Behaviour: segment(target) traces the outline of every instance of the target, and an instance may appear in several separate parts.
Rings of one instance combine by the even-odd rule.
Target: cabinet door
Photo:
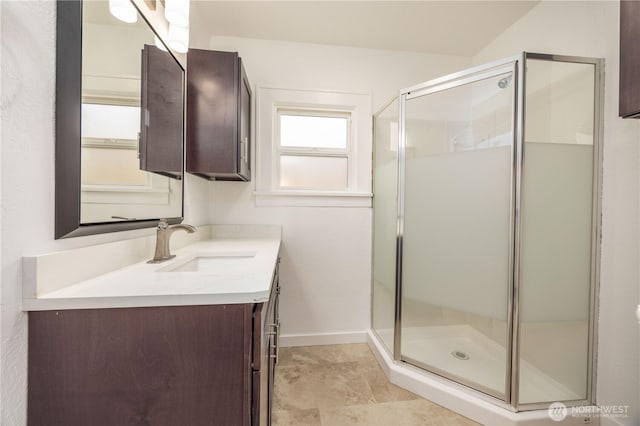
[[[141,119],[139,149],[140,169],[174,178],[181,179],[183,158],[183,93],[184,82],[182,69],[176,63],[168,52],[162,51],[155,46],[145,45],[142,51],[141,108]]]
[[[250,163],[251,161],[251,140],[250,136],[251,122],[251,90],[250,85],[240,58],[239,59],[240,78],[239,109],[239,134],[238,138],[239,148],[239,174],[247,181],[251,179]]]
[[[267,409],[267,414],[266,425],[270,426],[272,423],[272,417],[274,396],[275,372],[278,354],[279,323],[274,316],[271,319],[271,327],[274,331],[269,335],[267,355],[268,358],[266,366],[268,379],[267,382],[267,399],[266,403]],[[276,293],[274,302],[274,308],[277,303],[278,296]],[[271,312],[274,313],[275,309]]]
[[[232,426],[246,426],[250,424],[250,358],[253,305],[227,305],[102,309],[29,312],[29,330],[28,425],[33,426],[68,425],[98,426],[135,425],[174,426],[178,425],[201,426],[219,425]]]
[[[277,318],[278,297],[280,288],[278,282],[278,266],[277,264],[272,281],[271,293],[268,302],[256,305],[253,327],[254,336],[253,359],[253,389],[252,422],[253,426],[270,426],[273,407],[275,365],[277,360],[279,325]]]
[[[271,354],[270,350],[272,343],[272,336],[266,336],[265,346],[267,350],[264,351],[262,362],[263,367],[259,372],[255,372],[258,382],[253,389],[260,393],[253,402],[258,405],[257,410],[258,415],[254,424],[254,426],[271,426],[271,411],[272,409],[270,400],[272,393],[272,388],[273,384],[271,375],[270,354]]]
[[[620,1],[620,72],[619,115],[622,117],[631,117],[635,118],[640,117],[640,46],[639,42],[640,38],[640,2],[636,1]]]
[[[267,317],[266,329],[266,333],[268,337],[267,342],[266,361],[263,366],[266,371],[267,380],[266,391],[266,419],[264,424],[271,426],[271,421],[273,409],[275,374],[276,363],[278,358],[279,344],[280,324],[278,316],[279,296],[280,292],[278,259],[274,273]]]

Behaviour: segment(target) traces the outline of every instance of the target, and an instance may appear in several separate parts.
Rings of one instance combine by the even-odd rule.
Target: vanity
[[[56,72],[55,239],[157,227],[159,244],[154,253],[155,237],[149,236],[63,251],[23,257],[23,310],[29,312],[28,363],[28,425],[97,426],[162,425],[270,425],[274,371],[278,353],[279,322],[278,318],[280,226],[201,226],[193,236],[174,236],[175,258],[169,257],[169,225],[193,232],[193,227],[182,223],[184,216],[184,155],[185,129],[196,130],[193,113],[189,127],[185,108],[186,56],[168,49],[161,36],[163,26],[157,24],[164,3],[153,0],[123,2],[133,9],[133,19],[122,20],[112,13],[108,1],[57,0]],[[234,129],[223,148],[235,155],[228,163],[238,166],[232,177],[249,180],[250,85],[238,70],[237,83],[244,83],[241,90],[227,90],[227,96],[206,97],[205,119],[228,103],[229,93],[236,94],[238,114],[234,121],[221,123]],[[207,153],[216,152],[207,133],[195,142]],[[211,66],[200,67],[201,81],[210,81]],[[205,89],[189,91],[191,102],[204,97]],[[226,55],[242,71],[239,57]],[[186,164],[190,165],[199,158],[192,153]],[[205,173],[199,168],[189,172]]]
[[[73,281],[75,271],[65,274],[70,262],[82,263],[102,251],[122,250],[123,244],[147,246],[150,255],[150,241],[116,242],[97,247],[25,257],[24,310],[29,311],[28,425],[269,425],[275,364],[277,360],[279,327],[278,312],[280,227],[214,226],[197,232],[204,241],[190,242],[175,251],[176,257],[164,263],[149,264],[144,260],[71,284],[62,283],[66,276]]]

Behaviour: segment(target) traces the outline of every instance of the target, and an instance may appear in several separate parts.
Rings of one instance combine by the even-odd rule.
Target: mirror
[[[111,15],[107,1],[57,1],[56,160],[56,238],[62,238],[155,226],[159,218],[166,218],[171,223],[180,223],[183,211],[184,80],[184,69],[158,39],[140,12],[135,23],[122,22]]]

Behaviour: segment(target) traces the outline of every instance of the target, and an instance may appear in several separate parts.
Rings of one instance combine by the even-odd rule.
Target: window
[[[280,189],[341,190],[346,190],[349,186],[350,144],[350,113],[298,110],[285,110],[278,110],[279,160],[279,183]]]
[[[305,91],[265,88],[259,87],[257,91],[257,149],[256,204],[261,205],[364,206],[371,206],[371,127],[370,96],[363,94],[317,91]]]

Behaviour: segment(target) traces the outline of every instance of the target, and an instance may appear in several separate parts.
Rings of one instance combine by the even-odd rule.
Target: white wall
[[[211,218],[213,223],[258,223],[281,224],[283,228],[282,282],[283,290],[281,309],[282,332],[285,336],[285,343],[304,343],[312,340],[305,339],[290,340],[286,336],[334,334],[316,342],[358,338],[370,325],[371,233],[371,208],[287,207],[255,207],[253,194],[255,183],[247,183],[214,182],[210,185]],[[205,48],[240,52],[251,83],[288,88],[325,89],[372,93],[374,112],[403,88],[451,72],[466,68],[469,64],[469,58],[295,43],[252,39],[213,37]]]
[[[618,2],[542,2],[476,55],[473,63],[478,64],[525,51],[605,58],[604,164],[603,187],[601,280],[599,324],[597,398],[599,405],[620,404],[629,406],[629,416],[615,419],[621,425],[640,425],[640,410],[639,333],[633,312],[639,300],[639,197],[640,189],[639,172],[640,122],[632,120],[623,120],[617,117],[619,51],[618,47],[619,13]],[[602,424],[612,424],[612,419],[602,418]]]
[[[26,407],[27,317],[21,310],[22,271],[21,263],[23,255],[76,247],[152,234],[152,229],[54,241],[54,146],[55,56],[55,2],[33,2],[1,1],[1,92],[2,98],[1,137],[2,143],[0,155],[2,206],[0,230],[2,272],[1,277],[0,384],[0,425],[19,426],[26,424]],[[185,201],[185,222],[198,225],[208,222],[207,205],[204,201],[206,184],[187,175]]]

